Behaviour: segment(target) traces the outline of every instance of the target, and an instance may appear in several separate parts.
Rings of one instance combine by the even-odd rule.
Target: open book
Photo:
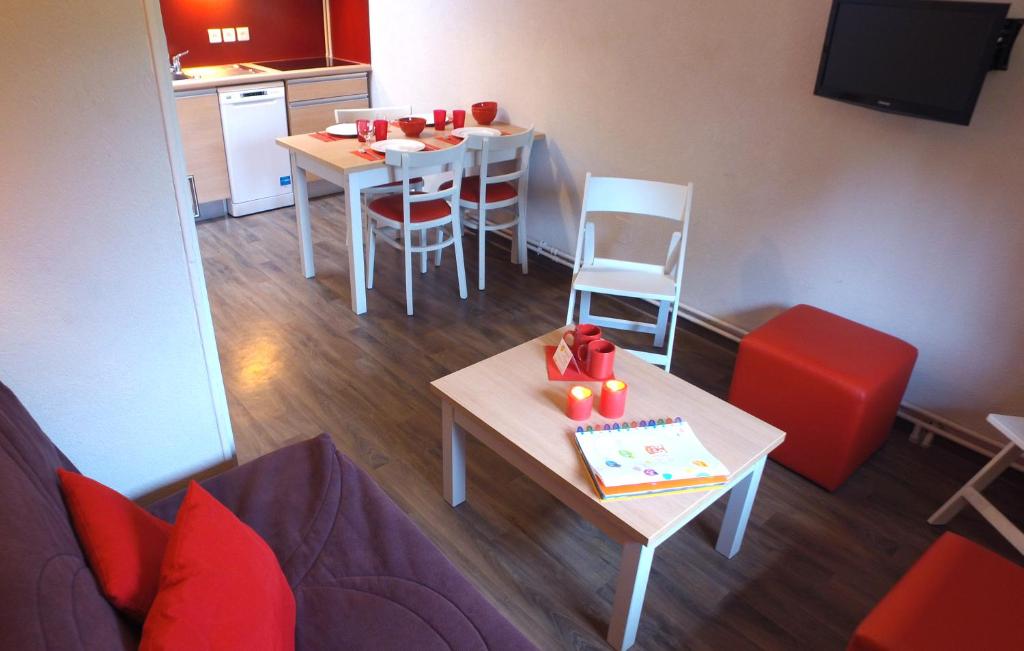
[[[578,428],[575,434],[575,442],[597,492],[602,499],[651,495],[690,490],[705,490],[723,485],[728,481],[730,471],[700,443],[689,423],[677,418],[666,420],[626,423]]]

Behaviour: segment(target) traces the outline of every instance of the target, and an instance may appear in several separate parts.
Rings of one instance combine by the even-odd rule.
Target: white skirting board
[[[914,428],[911,434],[911,441],[928,448],[935,434],[991,458],[1002,449],[1002,443],[985,436],[974,430],[958,424],[937,414],[905,402],[901,406],[897,416],[913,424]],[[748,331],[681,302],[679,312],[681,317],[695,324],[733,341],[738,342]],[[528,248],[544,257],[571,268],[574,262],[573,256],[542,241],[528,239]],[[506,231],[494,231],[490,235],[496,235],[511,241],[511,233]],[[1016,470],[1024,471],[1024,462],[1013,465]]]

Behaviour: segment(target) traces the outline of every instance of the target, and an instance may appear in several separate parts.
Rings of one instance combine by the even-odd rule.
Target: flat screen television
[[[965,125],[969,124],[986,74],[992,65],[997,44],[1010,6],[1004,3],[956,2],[904,0],[834,0],[826,35],[814,94],[880,110]]]

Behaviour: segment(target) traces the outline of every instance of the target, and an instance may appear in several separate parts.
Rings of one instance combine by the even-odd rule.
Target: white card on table
[[[562,338],[553,354],[553,359],[560,374],[564,375],[569,364],[572,363],[578,369],[574,356],[565,339],[566,338]]]

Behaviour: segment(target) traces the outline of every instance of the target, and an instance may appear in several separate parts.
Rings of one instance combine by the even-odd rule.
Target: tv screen
[[[969,124],[984,78],[993,61],[997,41],[1009,8],[1009,4],[993,3],[892,0],[834,0],[815,89],[817,95],[850,102],[881,110],[960,124]]]

